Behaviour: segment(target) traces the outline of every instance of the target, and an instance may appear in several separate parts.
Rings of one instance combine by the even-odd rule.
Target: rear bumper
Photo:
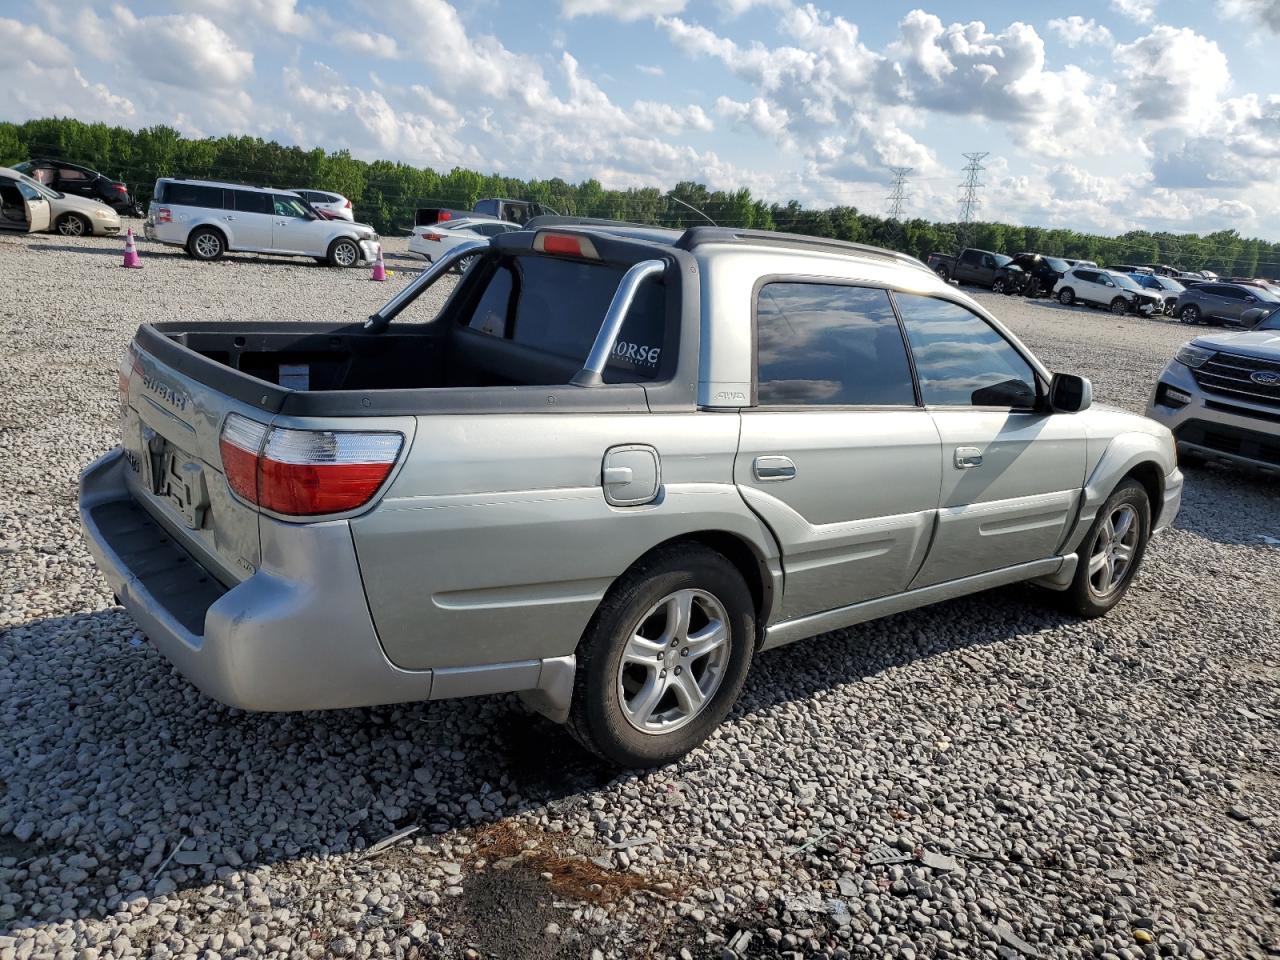
[[[513,691],[530,691],[529,702],[556,720],[567,716],[573,678],[573,657],[415,671],[399,669],[386,658],[371,621],[348,524],[342,520],[297,525],[261,518],[262,566],[245,580],[227,589],[175,543],[160,524],[127,491],[122,452],[116,449],[88,466],[80,478],[80,513],[86,541],[100,571],[154,646],[205,694],[231,706],[254,711],[289,711],[340,708]]]

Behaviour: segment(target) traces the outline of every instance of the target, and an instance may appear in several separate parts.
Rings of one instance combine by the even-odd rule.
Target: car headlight
[[[1176,360],[1191,368],[1199,368],[1214,356],[1215,351],[1205,349],[1188,343],[1179,348],[1175,355]]]

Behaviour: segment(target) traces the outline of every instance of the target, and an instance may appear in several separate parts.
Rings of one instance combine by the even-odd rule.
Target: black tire
[[[88,219],[78,214],[72,213],[67,213],[60,216],[55,223],[55,229],[61,236],[74,237],[88,236],[92,234],[92,225]]]
[[[1067,608],[1081,618],[1090,619],[1102,616],[1112,609],[1125,595],[1140,567],[1150,535],[1151,525],[1151,503],[1145,488],[1136,479],[1128,478],[1120,484],[1103,505],[1084,540],[1078,553],[1080,558],[1071,586],[1063,595]],[[1098,590],[1099,571],[1091,572],[1092,563],[1101,546],[1100,542],[1106,524],[1120,511],[1126,508],[1132,509],[1136,515],[1137,530],[1130,558],[1119,579],[1103,592]]]
[[[660,548],[641,560],[616,582],[593,616],[577,648],[577,666],[568,729],[586,749],[615,764],[635,768],[659,766],[680,758],[705,740],[729,712],[745,682],[755,645],[755,612],[751,594],[739,570],[722,555],[700,544],[686,543]],[[679,591],[695,591],[716,601],[724,611],[728,637],[723,661],[717,669],[720,679],[703,704],[671,732],[644,732],[629,720],[623,704],[623,655],[632,638],[640,634],[661,608],[661,602]],[[690,662],[689,677],[694,676],[694,662],[674,659],[668,668],[679,674],[678,664]],[[665,691],[653,704],[654,711],[668,700]],[[703,664],[704,679],[710,664]],[[671,703],[679,707],[673,691]]]
[[[359,245],[352,239],[345,237],[340,237],[332,242],[329,247],[326,261],[330,267],[339,268],[355,267],[359,264],[361,253]]]
[[[1061,304],[1068,306],[1074,305],[1075,300],[1075,296],[1072,288],[1067,287],[1058,292],[1058,299]]]
[[[935,269],[935,272],[940,279],[944,282],[950,282],[950,273],[947,267],[943,266],[940,266]]]
[[[1109,306],[1110,312],[1115,315],[1123,315],[1127,313],[1129,309],[1129,304],[1123,297],[1116,297],[1111,302]]]
[[[191,232],[188,238],[186,249],[193,258],[200,261],[209,262],[220,259],[226,251],[226,240],[224,235],[217,229],[210,227],[199,227]]]
[[[1182,308],[1178,315],[1181,323],[1194,325],[1199,323],[1201,319],[1199,308],[1193,304],[1188,304]]]

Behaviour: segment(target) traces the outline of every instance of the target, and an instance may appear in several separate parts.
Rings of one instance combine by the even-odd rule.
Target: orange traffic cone
[[[377,244],[377,257],[373,265],[370,279],[373,281],[384,281],[387,279],[381,244]]]
[[[126,268],[143,268],[136,247],[135,240],[132,228],[129,228],[127,234],[123,261],[122,266]]]

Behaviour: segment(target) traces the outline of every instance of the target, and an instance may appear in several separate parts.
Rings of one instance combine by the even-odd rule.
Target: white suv
[[[1063,305],[1078,303],[1107,307],[1113,314],[1124,314],[1128,312],[1163,312],[1163,297],[1142,289],[1130,276],[1100,268],[1078,264],[1062,276],[1055,285],[1054,294]]]
[[[207,181],[162,178],[157,181],[144,226],[147,239],[184,247],[194,259],[210,261],[220,258],[227,250],[310,256],[333,267],[349,267],[377,257],[378,236],[371,226],[318,217],[294,192]]]

